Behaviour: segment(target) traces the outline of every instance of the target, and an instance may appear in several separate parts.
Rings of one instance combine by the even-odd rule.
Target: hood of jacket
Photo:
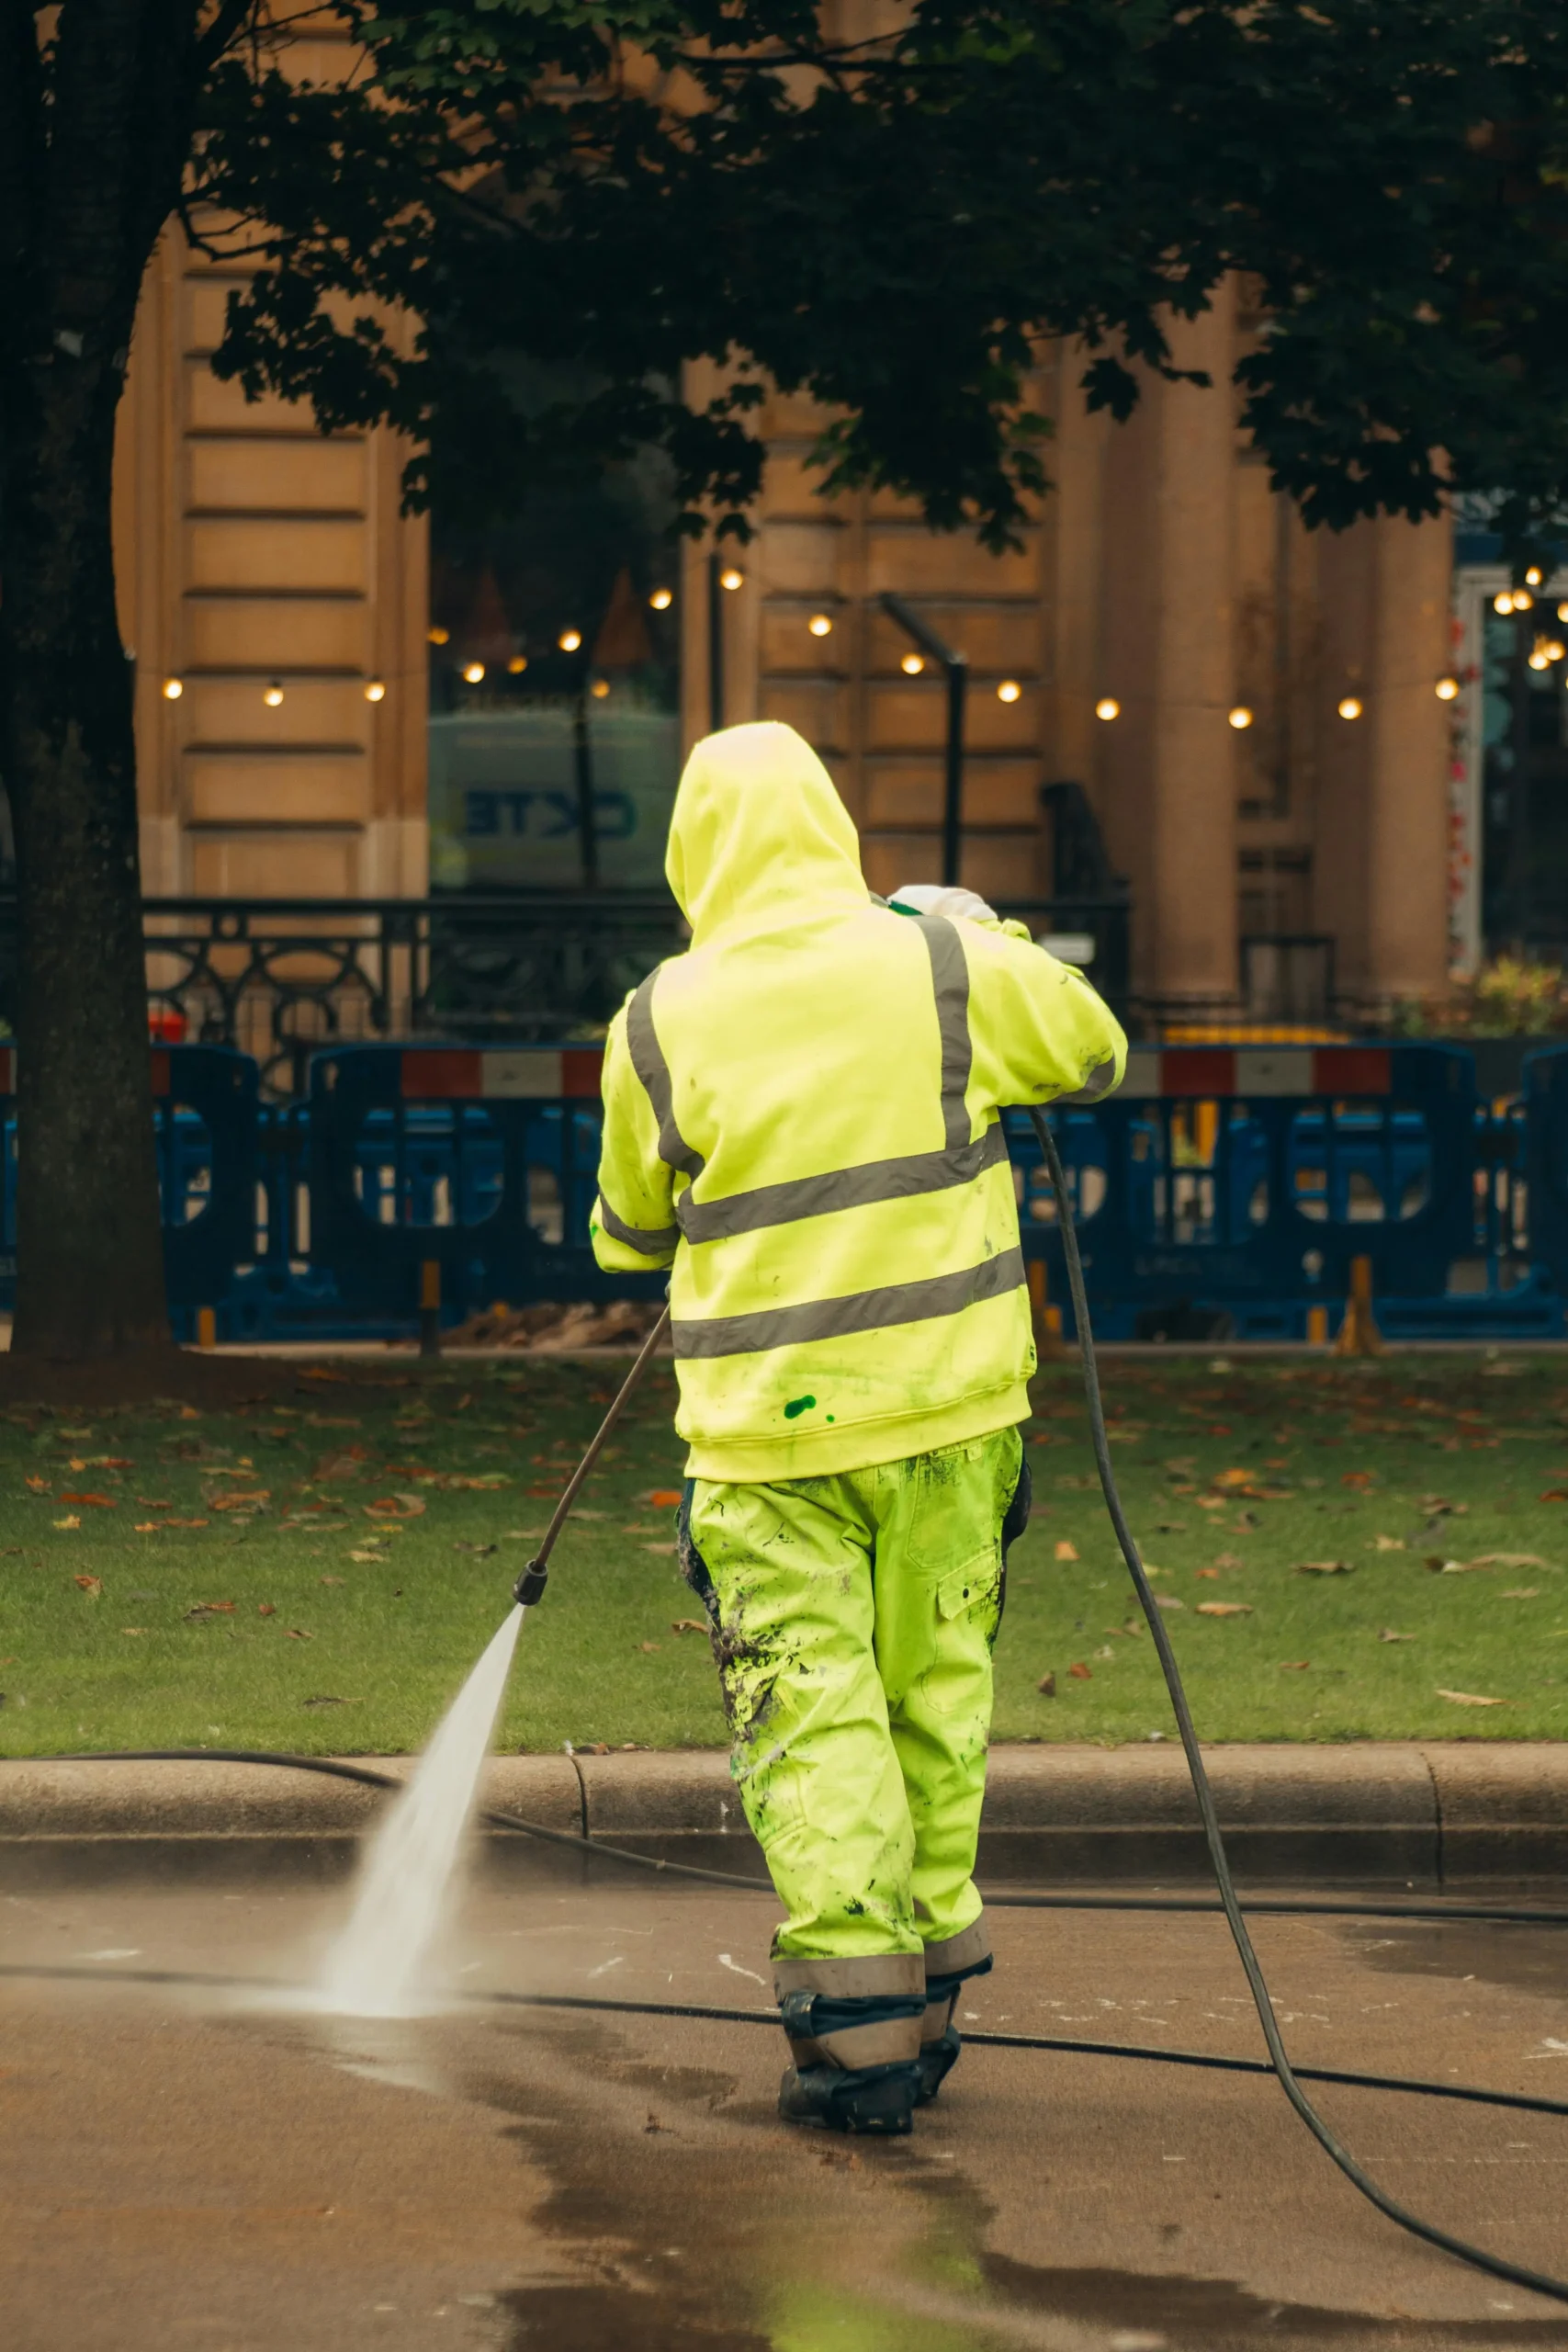
[[[698,742],[683,769],[671,817],[666,859],[666,877],[692,928],[694,946],[724,925],[765,923],[771,917],[868,904],[869,894],[861,869],[858,834],[828,772],[809,746],[790,726],[768,720],[727,729]]]

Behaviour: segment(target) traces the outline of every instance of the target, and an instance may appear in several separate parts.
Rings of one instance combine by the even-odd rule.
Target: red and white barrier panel
[[[1374,1046],[1180,1046],[1130,1048],[1122,1097],[1170,1096],[1204,1098],[1381,1096],[1392,1092],[1391,1049]]]
[[[405,1049],[400,1056],[400,1091],[402,1099],[419,1101],[527,1099],[548,1100],[599,1098],[604,1050],[599,1046],[492,1049],[443,1048]]]

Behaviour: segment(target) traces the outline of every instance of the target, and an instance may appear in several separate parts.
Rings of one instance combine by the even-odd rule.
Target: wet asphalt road
[[[785,2131],[772,2109],[784,2047],[773,2027],[520,2008],[492,1996],[529,1992],[761,2006],[773,1907],[767,1898],[548,1881],[474,1894],[449,1962],[461,1998],[444,2014],[380,2025],[319,2018],[266,1990],[304,1983],[344,1899],[335,1889],[107,1890],[0,1896],[0,2343],[19,2352],[966,2352],[1017,2346],[1072,2352],[1226,2352],[1241,2347],[1568,2347],[1568,2312],[1475,2275],[1404,2237],[1363,2204],[1313,2146],[1271,2084],[1103,2058],[972,2050],[908,2143],[848,2143]],[[1568,2098],[1568,1931],[1316,1921],[1261,1922],[1258,1939],[1296,2057]],[[964,2005],[978,2025],[1251,2054],[1258,2046],[1236,1965],[1213,1919],[997,1913],[998,1970]],[[1338,2088],[1321,2094],[1328,2114],[1393,2194],[1517,2260],[1568,2272],[1568,2121]]]

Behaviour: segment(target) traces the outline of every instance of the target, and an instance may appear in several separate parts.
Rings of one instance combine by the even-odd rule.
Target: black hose
[[[1190,1770],[1219,1894],[1253,1999],[1274,2073],[1297,2115],[1344,2175],[1380,2211],[1416,2236],[1492,2276],[1568,2304],[1568,2283],[1485,2252],[1412,2213],[1375,2182],[1344,2146],[1303,2091],[1283,2044],[1270,1996],[1237,1900],[1210,1784],[1169,1635],[1124,1514],[1111,1460],[1079,1251],[1066,1174],[1048,1121],[1041,1110],[1030,1111],[1055,1194],[1079,1348],[1092,1442],[1105,1505],[1156,1646]]]
[[[1275,2070],[1267,2061],[1175,2048],[983,2030],[964,2035],[964,2046],[1018,2049],[1059,2054],[1093,2056],[1272,2077]],[[716,2005],[636,2000],[623,1997],[467,1990],[457,1996],[466,2004],[654,2017],[777,2028],[777,2009],[739,2009]],[[297,1986],[276,1979],[163,1968],[94,1967],[81,1964],[0,1962],[0,1979],[195,1986],[214,1990],[242,1989],[268,1994],[295,1993]],[[1348,2070],[1303,2066],[1295,2070],[1300,2077],[1345,2086],[1416,2095],[1531,2112],[1568,2116],[1568,2102],[1469,2086]]]

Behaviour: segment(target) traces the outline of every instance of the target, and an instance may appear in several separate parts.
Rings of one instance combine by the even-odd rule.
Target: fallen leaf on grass
[[[1197,1578],[1208,1580],[1219,1580],[1220,1571],[1217,1566],[1200,1567],[1193,1572]]]
[[[1555,1487],[1542,1492],[1539,1498],[1541,1502],[1568,1502],[1568,1488]]]
[[[1227,1551],[1223,1551],[1215,1556],[1213,1566],[1217,1570],[1235,1570],[1244,1568],[1247,1565],[1243,1558]]]
[[[1185,1602],[1174,1595],[1161,1593],[1155,1596],[1156,1606],[1163,1611],[1183,1611],[1186,1606]]]
[[[161,1523],[154,1521],[134,1523],[133,1532],[160,1532]]]
[[[258,1605],[257,1613],[263,1617],[270,1617],[276,1614],[276,1604],[264,1602]]]
[[[47,1494],[50,1490],[48,1482],[39,1476],[28,1475],[24,1482],[32,1492],[39,1494]]]
[[[1296,1661],[1280,1661],[1280,1670],[1294,1671],[1304,1671],[1310,1668],[1311,1661],[1307,1659]]]
[[[637,1645],[641,1654],[650,1654],[657,1653],[661,1646],[658,1642],[645,1641]]]
[[[1222,1488],[1245,1488],[1252,1483],[1253,1473],[1245,1467],[1233,1467],[1218,1472],[1212,1482],[1216,1487]]]
[[[1362,1470],[1342,1474],[1341,1484],[1346,1487],[1361,1490],[1371,1487],[1375,1482],[1375,1474]]]
[[[1056,1679],[1054,1672],[1047,1672],[1037,1684],[1037,1690],[1040,1695],[1054,1698],[1056,1694]]]
[[[657,1554],[669,1555],[674,1548],[667,1537],[657,1541],[645,1543],[640,1546],[646,1551]]]
[[[1057,1539],[1055,1547],[1055,1556],[1057,1561],[1073,1562],[1077,1561],[1080,1555],[1076,1545],[1069,1539]]]
[[[330,1575],[323,1575],[319,1580],[322,1586],[333,1587],[342,1587],[344,1580],[335,1576]]]
[[[651,1491],[648,1498],[649,1506],[656,1509],[666,1508],[677,1508],[682,1500],[682,1489],[660,1488]]]
[[[1506,1706],[1513,1703],[1500,1698],[1467,1693],[1453,1690],[1438,1688],[1436,1694],[1452,1703],[1468,1706],[1486,1707]]]
[[[204,1529],[210,1523],[204,1516],[194,1518],[171,1518],[161,1523],[164,1526],[169,1527],[191,1529]]]
[[[413,1494],[399,1493],[362,1506],[365,1514],[375,1519],[411,1519],[426,1513],[427,1506],[423,1498]]]
[[[172,1502],[167,1498],[150,1498],[138,1495],[135,1499],[141,1507],[156,1510],[166,1510],[172,1508]]]
[[[348,1556],[350,1560],[362,1564],[373,1564],[389,1559],[390,1555],[374,1550],[356,1549],[351,1551]]]
[[[710,1630],[705,1621],[697,1621],[684,1618],[677,1621],[672,1621],[671,1631],[677,1635],[688,1633],[705,1634]]]
[[[51,1522],[56,1529],[68,1531],[79,1529],[81,1523],[79,1516],[73,1514]]]
[[[1378,1640],[1384,1643],[1399,1643],[1414,1641],[1417,1637],[1413,1634],[1397,1631],[1393,1629],[1386,1627],[1379,1630]]]
[[[1197,1604],[1197,1612],[1211,1617],[1229,1617],[1236,1615],[1253,1613],[1252,1605],[1234,1602],[1215,1601],[1205,1601]]]
[[[237,1605],[232,1600],[220,1602],[199,1603],[193,1606],[185,1612],[186,1622],[201,1620],[216,1615],[234,1613]]]
[[[300,1382],[308,1381],[343,1385],[350,1385],[350,1375],[345,1373],[323,1367],[305,1366],[300,1371],[298,1376]]]
[[[1508,1589],[1500,1594],[1500,1598],[1511,1600],[1525,1600],[1539,1597],[1539,1588]]]
[[[1220,1496],[1201,1496],[1195,1498],[1198,1507],[1210,1510],[1223,1510],[1228,1507],[1227,1498]]]
[[[330,1694],[319,1694],[305,1699],[300,1703],[305,1709],[320,1709],[361,1703],[359,1698],[349,1698]]]
[[[147,1629],[142,1628],[127,1626],[120,1629],[122,1635],[134,1637],[145,1635]]]
[[[490,1556],[497,1551],[498,1545],[494,1543],[480,1544],[460,1539],[453,1544],[452,1549],[456,1552],[480,1557]]]
[[[103,1589],[102,1579],[95,1576],[84,1574],[73,1577],[73,1583],[94,1599],[101,1596]]]
[[[1393,1537],[1383,1534],[1379,1534],[1374,1538],[1375,1548],[1381,1552],[1403,1551],[1406,1548],[1404,1540]]]
[[[1476,1567],[1504,1566],[1549,1568],[1553,1565],[1540,1555],[1509,1552],[1494,1552],[1477,1556],[1470,1565]]]
[[[1341,1560],[1317,1560],[1294,1563],[1294,1573],[1324,1576],[1347,1575],[1354,1572],[1353,1564]]]
[[[291,1628],[286,1630],[286,1637],[299,1640],[309,1640],[314,1637],[311,1634],[302,1629]]]
[[[263,1512],[270,1497],[269,1489],[216,1493],[208,1498],[211,1510],[221,1512],[243,1510],[257,1513]]]
[[[1076,1679],[1092,1679],[1091,1668],[1081,1662],[1075,1662],[1068,1667],[1069,1677]]]

